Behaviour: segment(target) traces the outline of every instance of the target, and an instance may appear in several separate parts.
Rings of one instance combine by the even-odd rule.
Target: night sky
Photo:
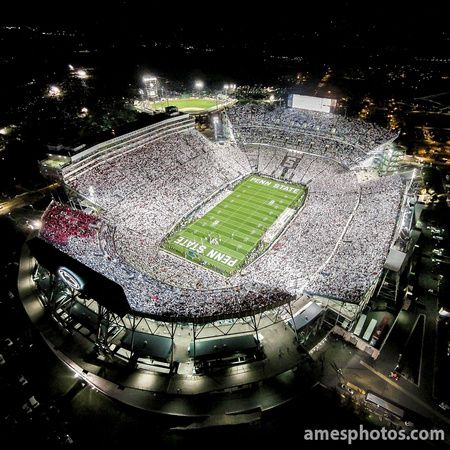
[[[85,33],[97,42],[116,42],[122,45],[141,39],[157,39],[194,41],[216,43],[232,46],[272,46],[278,50],[297,51],[300,44],[321,51],[325,51],[339,47],[362,47],[428,49],[433,46],[438,53],[448,47],[449,33],[441,3],[433,0],[419,5],[406,1],[395,2],[383,0],[372,2],[347,1],[343,2],[310,2],[300,1],[290,4],[283,3],[241,2],[177,2],[123,1],[95,2],[84,0],[69,2],[60,2],[45,0],[24,6],[19,2],[10,2],[2,7],[0,22],[14,24],[36,24],[74,28]]]

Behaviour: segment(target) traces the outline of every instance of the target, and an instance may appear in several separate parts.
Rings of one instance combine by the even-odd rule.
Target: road
[[[38,200],[42,198],[47,194],[58,187],[59,187],[59,183],[53,183],[40,189],[23,193],[16,196],[15,197],[2,202],[0,202],[0,215],[4,215],[8,214],[14,210],[14,209],[19,208],[32,204]]]
[[[415,385],[402,378],[398,381],[391,380],[386,374],[375,369],[373,360],[366,354],[341,340],[330,335],[327,339],[327,344],[314,355],[314,359],[323,360],[323,374],[320,382],[329,387],[336,388],[337,384],[348,382],[363,389],[367,392],[372,392],[405,409],[407,419],[413,417],[415,422],[421,423],[415,419],[419,416],[422,420],[422,426],[437,426],[449,430],[450,419],[434,405],[425,400],[419,388]]]

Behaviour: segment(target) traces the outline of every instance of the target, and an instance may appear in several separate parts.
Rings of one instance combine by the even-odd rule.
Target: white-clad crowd
[[[398,213],[400,209],[403,185],[399,176],[390,176],[366,183],[361,186],[361,194],[359,204],[343,237],[331,259],[324,269],[313,278],[306,288],[308,292],[330,297],[343,299],[353,302],[359,301],[378,278],[384,264],[396,226]]]
[[[228,316],[267,309],[305,291],[357,303],[379,275],[394,231],[401,198],[401,179],[395,176],[372,179],[359,178],[348,168],[365,158],[368,151],[393,137],[391,133],[378,127],[338,116],[277,108],[271,110],[258,106],[233,107],[228,112],[238,143],[214,144],[195,130],[181,131],[156,141],[146,142],[123,155],[116,152],[112,158],[104,157],[66,178],[68,186],[101,207],[103,211],[96,235],[79,236],[72,233],[66,242],[52,240],[51,234],[57,228],[53,222],[44,223],[42,237],[93,269],[122,285],[132,310],[155,316],[177,317],[181,320]],[[252,172],[306,185],[308,193],[304,206],[270,249],[241,271],[228,278],[161,250],[161,244],[168,232],[188,215],[199,217],[227,195],[233,183]],[[48,219],[56,215],[50,212],[54,205],[46,213]]]
[[[47,210],[43,217],[44,227],[47,231],[41,236],[58,248],[95,271],[101,273],[121,286],[133,311],[155,317],[163,317],[176,319],[182,321],[194,320],[199,321],[210,318],[225,318],[245,314],[252,314],[286,302],[293,299],[291,295],[281,289],[268,288],[261,284],[253,283],[243,283],[239,285],[220,289],[188,289],[170,285],[140,271],[126,262],[115,251],[109,235],[112,231],[111,227],[107,225],[100,226],[95,236],[91,234],[82,237],[72,234],[67,243],[61,243],[57,232],[53,237],[54,219],[53,211],[60,208],[60,204],[52,204]]]
[[[273,133],[276,137],[279,131],[285,130],[292,133],[307,134],[314,137],[336,138],[346,144],[360,148],[363,152],[367,152],[384,143],[395,139],[397,132],[385,129],[374,124],[336,114],[331,114],[292,108],[277,107],[273,108],[262,105],[247,104],[249,105],[239,105],[227,111],[228,117],[235,128],[246,127],[265,127],[273,129]]]

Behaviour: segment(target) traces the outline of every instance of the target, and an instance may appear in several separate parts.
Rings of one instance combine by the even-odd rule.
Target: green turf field
[[[177,106],[180,110],[187,109],[198,110],[211,108],[222,102],[218,102],[214,99],[202,98],[203,99],[191,98],[181,98],[179,99],[156,102],[151,104],[152,108],[155,109],[165,108],[167,106]]]
[[[297,207],[303,202],[306,192],[304,187],[299,185],[275,181],[267,178],[256,176],[252,176],[237,185],[230,195],[199,219],[176,231],[166,240],[162,247],[167,250],[210,269],[228,276],[244,265],[248,254],[258,246],[265,232],[288,207]]]

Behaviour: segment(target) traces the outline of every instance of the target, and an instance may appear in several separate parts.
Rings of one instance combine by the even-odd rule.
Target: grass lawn
[[[163,245],[166,250],[227,276],[232,274],[246,263],[247,256],[257,247],[266,231],[288,207],[297,207],[303,202],[306,191],[304,187],[296,184],[281,182],[258,176],[252,176],[237,185],[231,194],[202,217],[178,230],[170,236]]]

